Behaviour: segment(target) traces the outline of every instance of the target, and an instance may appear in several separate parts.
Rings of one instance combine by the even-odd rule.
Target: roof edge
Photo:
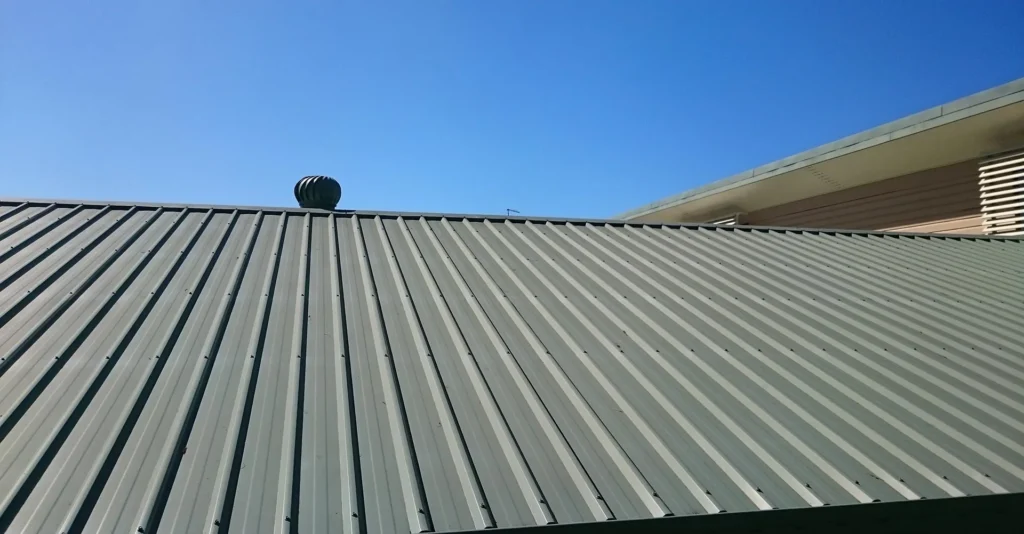
[[[804,167],[812,160],[826,160],[848,154],[855,145],[864,144],[863,150],[893,140],[925,131],[1024,101],[1024,77],[992,88],[862,131],[796,154],[675,194],[618,214],[615,218],[630,219],[652,214],[698,198],[702,198],[798,169]]]
[[[865,503],[790,509],[749,511],[699,515],[682,515],[654,518],[507,528],[493,531],[510,533],[593,534],[620,534],[630,532],[673,533],[686,531],[725,534],[748,534],[770,532],[821,532],[859,534],[869,530],[875,533],[936,532],[970,531],[975,532],[1014,532],[1010,518],[1024,503],[1024,492],[1006,494],[976,495],[905,501]]]
[[[251,212],[309,214],[316,216],[348,216],[389,218],[464,219],[475,221],[547,222],[566,224],[582,224],[605,225],[617,227],[639,227],[701,229],[728,231],[767,231],[817,234],[908,237],[929,239],[1016,242],[1024,242],[1024,236],[1006,236],[975,234],[946,234],[843,229],[765,226],[759,225],[718,225],[707,223],[634,222],[620,219],[579,218],[487,214],[385,211],[377,210],[338,210],[205,204],[183,204],[113,201],[109,202],[80,200],[5,198],[0,197],[0,205],[55,206],[73,207],[80,206],[98,208],[102,207],[181,210],[208,210],[226,212]]]

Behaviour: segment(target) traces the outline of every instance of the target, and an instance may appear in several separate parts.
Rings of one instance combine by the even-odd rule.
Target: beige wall
[[[743,220],[743,224],[797,227],[878,230],[935,233],[955,233],[982,234],[979,194],[977,161],[969,161],[944,167],[933,169],[748,213]]]

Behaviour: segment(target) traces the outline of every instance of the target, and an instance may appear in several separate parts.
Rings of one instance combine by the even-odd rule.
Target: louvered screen
[[[710,224],[727,225],[731,225],[744,224],[742,219],[743,215],[742,213],[734,213],[733,215],[725,216],[709,221]]]
[[[984,230],[986,234],[1009,235],[1024,235],[1024,148],[1010,153],[1006,153],[984,159],[980,164],[979,169],[981,204]]]

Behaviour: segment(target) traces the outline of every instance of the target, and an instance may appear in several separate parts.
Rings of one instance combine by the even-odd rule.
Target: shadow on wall
[[[948,233],[982,233],[978,180],[977,162],[970,161],[907,175],[748,213],[743,224],[794,227]]]

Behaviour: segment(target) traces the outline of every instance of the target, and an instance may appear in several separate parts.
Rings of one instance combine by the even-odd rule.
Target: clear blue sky
[[[304,174],[329,174],[342,181],[345,208],[498,213],[509,207],[534,215],[605,217],[921,110],[1024,76],[1024,3],[1019,0],[766,1],[538,0],[387,1],[5,0],[0,5],[0,196],[292,206],[292,184]]]

